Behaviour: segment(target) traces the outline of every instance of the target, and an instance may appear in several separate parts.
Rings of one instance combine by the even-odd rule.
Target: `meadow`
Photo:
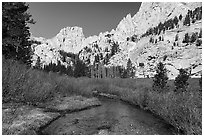
[[[27,67],[23,64],[19,62],[12,60],[6,60],[3,56],[2,61],[2,103],[23,103],[32,105],[36,105],[50,101],[57,97],[65,96],[80,95],[88,97],[94,96],[93,91],[95,91],[117,95],[120,99],[139,106],[143,109],[151,111],[153,114],[157,115],[166,121],[185,134],[202,134],[202,90],[199,84],[199,79],[189,79],[189,84],[188,88],[186,92],[179,91],[175,92],[174,89],[174,80],[169,81],[166,88],[159,92],[153,90],[152,87],[153,82],[152,79],[133,79],[129,78],[125,79],[117,78],[96,79],[83,77],[77,78],[69,77],[66,75],[61,75],[56,73],[50,72],[49,73]]]

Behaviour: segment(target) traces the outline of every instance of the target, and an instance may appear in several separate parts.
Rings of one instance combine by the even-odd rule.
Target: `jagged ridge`
[[[141,5],[139,12],[132,17],[129,14],[121,20],[116,29],[110,32],[100,33],[99,36],[92,36],[85,38],[82,31],[82,28],[76,27],[69,27],[62,29],[56,37],[46,40],[41,40],[41,45],[34,46],[33,67],[35,64],[39,56],[43,65],[49,64],[50,62],[55,63],[59,60],[64,66],[68,66],[72,63],[68,57],[65,62],[62,62],[60,53],[59,52],[60,50],[73,53],[78,54],[80,58],[89,65],[92,65],[97,62],[105,65],[106,67],[111,66],[122,66],[126,67],[128,59],[130,58],[136,68],[136,77],[152,76],[154,73],[154,67],[158,61],[164,61],[169,71],[169,76],[173,78],[179,73],[177,69],[182,68],[196,68],[199,73],[202,64],[201,57],[202,46],[195,46],[197,43],[186,44],[182,42],[185,33],[199,32],[202,28],[201,21],[197,21],[191,26],[183,26],[184,18],[189,10],[193,10],[198,7],[203,5],[200,3],[164,3],[160,2],[146,3],[146,2]],[[174,19],[175,16],[179,17],[179,15],[183,15],[183,19],[178,22],[179,27],[169,30],[167,30],[164,34],[141,37],[149,28],[152,28],[170,19]],[[173,50],[171,45],[174,45],[176,34],[179,38]],[[157,43],[150,41],[150,39],[157,40]],[[163,60],[163,56],[167,56],[165,61]],[[177,66],[177,64],[181,64],[182,61],[184,65]],[[141,63],[145,65],[141,67]],[[190,52],[192,49],[194,52]]]

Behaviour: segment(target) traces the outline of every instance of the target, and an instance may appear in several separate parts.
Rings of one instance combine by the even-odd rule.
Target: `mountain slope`
[[[192,10],[198,7],[202,6],[202,3],[196,2],[191,3],[171,2],[143,2],[141,5],[139,12],[133,16],[133,20],[136,30],[135,29],[136,34],[141,34],[147,30],[148,28],[153,27],[157,25],[161,22],[163,23],[165,21],[181,14],[183,16],[187,14],[188,10]]]
[[[40,44],[34,46],[33,66],[35,65],[39,57],[43,66],[51,63],[57,63],[59,60],[64,66],[68,66],[72,63],[67,56],[67,61],[62,61],[62,56],[59,51],[65,51],[63,52],[78,54],[80,59],[84,61],[88,66],[96,64],[101,64],[106,67],[115,66],[119,66],[126,67],[129,57],[135,67],[136,77],[152,77],[154,74],[156,64],[160,61],[164,62],[169,72],[168,74],[170,78],[174,78],[178,73],[178,68],[184,68],[191,71],[194,76],[201,74],[202,59],[202,38],[199,36],[202,30],[202,8],[197,8],[203,5],[200,3],[195,3],[173,2],[169,3],[155,2],[150,3],[146,2],[141,4],[141,6],[139,11],[133,17],[129,14],[121,20],[116,29],[109,32],[100,33],[98,36],[92,36],[85,38],[82,31],[82,28],[76,27],[69,27],[62,29],[56,37],[47,40],[40,38]],[[186,33],[189,35],[189,42],[184,41]],[[189,23],[187,17],[189,17]]]

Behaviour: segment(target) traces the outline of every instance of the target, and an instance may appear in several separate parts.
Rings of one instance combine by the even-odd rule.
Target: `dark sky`
[[[83,32],[86,37],[94,35],[98,35],[101,32],[110,31],[113,29],[115,29],[120,21],[124,17],[129,13],[133,16],[139,9],[141,3],[135,2],[94,2],[96,3],[90,2],[53,2],[28,2],[30,8],[29,11],[33,18],[36,22],[36,24],[30,26],[31,33],[37,37],[51,38],[55,36],[63,28],[69,26],[78,26],[83,28]]]

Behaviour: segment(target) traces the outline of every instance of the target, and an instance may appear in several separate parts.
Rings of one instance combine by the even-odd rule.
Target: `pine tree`
[[[188,34],[189,33],[186,33],[184,38],[183,43],[189,43],[190,39],[190,38]]]
[[[196,41],[196,46],[201,46],[202,44],[202,40],[198,39]]]
[[[175,39],[175,41],[178,41],[178,34],[176,34]]]
[[[151,36],[149,42],[152,43],[154,43],[154,41],[152,37]]]
[[[131,38],[127,37],[127,41],[131,40],[129,39]]]
[[[197,14],[195,14],[196,20],[201,20],[202,18],[202,7],[198,7],[195,9],[195,13]]]
[[[187,82],[189,78],[190,74],[189,76],[188,72],[183,69],[179,69],[179,75],[176,77],[174,82],[175,86],[175,92],[177,92],[180,88],[180,90],[185,91],[187,90],[188,82]]]
[[[77,57],[74,65],[74,77],[75,77],[89,76],[89,73],[88,75],[89,71],[88,68],[84,62]]]
[[[153,88],[154,90],[158,90],[162,89],[166,86],[168,78],[167,75],[167,70],[162,62],[160,62],[157,64],[156,73],[153,79]]]
[[[191,19],[192,17],[193,13],[192,15],[192,10],[188,10],[188,14]]]
[[[165,34],[165,32],[166,28],[164,26],[163,30],[163,34]]]
[[[202,7],[199,7],[198,20],[201,20],[202,18]]]
[[[182,18],[182,15],[180,14],[179,19],[181,22]]]
[[[197,33],[193,33],[191,37],[190,43],[191,41],[191,43],[195,42],[198,36],[197,37],[198,34]]]
[[[36,64],[35,64],[34,68],[39,69],[41,69],[41,66],[40,57],[38,56]]]
[[[137,38],[137,35],[133,35],[131,38],[132,41],[135,42],[136,42]]]
[[[118,44],[114,42],[111,48],[111,56],[115,55],[119,50],[119,45]]]
[[[160,35],[159,37],[159,41],[161,41],[162,40]]]
[[[176,43],[174,41],[173,46],[176,46]]]
[[[178,25],[178,21],[179,21],[177,17],[178,16],[175,16],[173,22],[177,28]]]
[[[157,35],[158,33],[158,27],[154,27],[154,34]]]
[[[157,38],[155,41],[155,44],[157,44]]]
[[[174,29],[174,24],[172,19],[170,19],[170,29]]]
[[[127,69],[123,68],[122,68],[120,72],[121,79],[122,78],[128,78],[129,76],[128,77],[128,73]]]
[[[99,63],[100,59],[98,53],[95,57],[95,63]]]
[[[188,14],[187,14],[184,20],[183,25],[190,26],[190,18]]]
[[[27,11],[29,7],[28,5],[27,5],[23,2],[3,2],[2,5],[2,54],[5,55],[6,58],[14,58],[18,60],[20,60],[26,63],[28,63],[30,59],[31,49],[31,43],[29,40],[30,33],[29,30],[28,23],[34,24],[34,22],[32,18],[31,20],[31,16]]]
[[[202,38],[202,30],[201,28],[199,34],[198,38]]]
[[[158,34],[160,34],[163,29],[163,24],[160,22],[158,26]]]
[[[131,60],[130,59],[129,57],[127,64],[127,74],[129,78],[132,77],[134,77],[134,71]]]

